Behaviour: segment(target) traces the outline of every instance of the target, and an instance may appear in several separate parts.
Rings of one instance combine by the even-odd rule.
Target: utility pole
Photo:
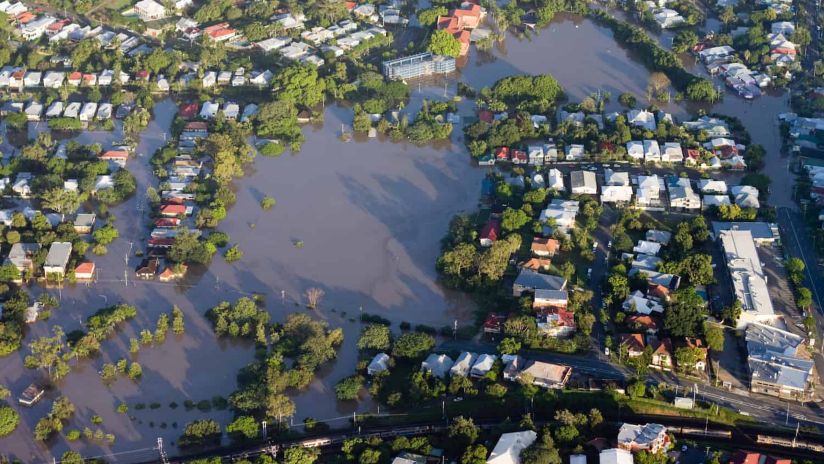
[[[266,438],[267,436],[267,421],[263,420],[261,423],[262,438]]]
[[[169,463],[168,458],[163,448],[163,441],[162,437],[158,437],[157,441],[157,445],[161,460],[163,464],[167,464]]]
[[[786,414],[785,425],[788,425],[789,415],[789,410],[790,404],[788,400],[787,403],[787,410]]]
[[[792,443],[792,447],[795,448],[796,446],[797,437],[799,432],[800,424],[800,420],[797,424],[795,435]]]

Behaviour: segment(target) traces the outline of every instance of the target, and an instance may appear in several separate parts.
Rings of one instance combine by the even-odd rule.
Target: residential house
[[[548,169],[546,180],[546,187],[551,190],[558,192],[562,192],[566,190],[565,189],[563,173],[559,170],[555,168]]]
[[[77,281],[90,281],[94,279],[95,269],[95,263],[91,262],[81,262],[74,270],[74,276]]]
[[[662,182],[657,175],[654,174],[649,176],[638,176],[638,183],[636,193],[636,202],[639,207],[661,207],[661,202],[660,193],[662,189]]]
[[[613,203],[617,205],[622,205],[630,203],[632,200],[633,191],[631,186],[607,185],[602,186],[600,198],[601,203]]]
[[[631,358],[640,356],[644,354],[645,344],[643,335],[639,334],[621,334],[619,345],[627,350],[627,355]]]
[[[19,398],[18,397],[18,401],[22,406],[30,407],[37,403],[41,399],[45,392],[44,388],[41,387],[36,384],[30,384],[23,392]]]
[[[610,186],[630,186],[630,180],[628,172],[616,172],[610,169],[604,169],[605,185]]]
[[[495,362],[499,357],[496,355],[484,354],[480,354],[477,358],[470,371],[470,376],[476,378],[482,377],[488,373],[493,367]]]
[[[456,360],[450,370],[450,376],[456,376],[468,377],[470,373],[471,368],[475,363],[477,359],[477,354],[469,352],[462,352]]]
[[[644,162],[661,162],[661,152],[659,144],[656,140],[643,140]]]
[[[43,269],[47,277],[52,276],[58,276],[61,280],[66,271],[66,266],[68,263],[72,249],[72,244],[69,242],[53,242],[51,245],[44,264]]]
[[[713,207],[728,206],[732,204],[728,195],[704,195],[702,199],[702,208],[707,209]]]
[[[673,351],[671,342],[669,338],[666,338],[662,340],[656,340],[651,343],[652,349],[652,355],[650,363],[650,367],[668,371],[673,367]]]
[[[688,371],[696,370],[703,372],[706,370],[706,361],[708,357],[708,351],[703,341],[700,338],[686,337],[685,338],[681,346],[694,350],[698,355],[693,365],[679,366],[679,367]]]
[[[41,86],[42,77],[42,73],[38,71],[29,71],[25,73],[23,81],[24,87],[29,88],[37,87]]]
[[[584,194],[593,195],[597,194],[597,184],[595,172],[579,170],[570,172],[571,193],[576,194]]]
[[[46,118],[51,118],[60,117],[64,110],[64,103],[61,101],[54,101],[47,109],[45,114]]]
[[[644,159],[644,144],[640,141],[629,141],[626,145],[627,154],[631,159],[641,161]]]
[[[618,448],[631,452],[646,451],[654,454],[660,451],[666,451],[670,444],[670,439],[665,426],[658,424],[650,423],[643,425],[639,425],[624,423],[620,428],[618,433],[617,442]]]
[[[76,233],[83,235],[91,234],[94,228],[96,217],[95,213],[81,213],[76,215],[73,225],[74,229]]]
[[[577,144],[568,144],[565,149],[565,159],[568,161],[579,161],[584,159],[585,155],[585,149],[583,145]]]
[[[568,303],[568,294],[565,290],[543,289],[535,289],[532,308],[537,311],[555,308],[566,308]]]
[[[660,329],[660,325],[657,318],[655,318],[649,315],[633,314],[626,318],[627,325],[634,330],[639,330],[649,335],[656,335]]]
[[[649,242],[655,242],[665,246],[670,242],[672,236],[671,232],[659,230],[651,229],[646,232],[645,236],[645,240]]]
[[[519,264],[520,267],[531,270],[536,271],[548,271],[551,267],[551,260],[547,258],[540,258],[532,257],[526,261]]]
[[[141,0],[134,5],[134,11],[141,20],[145,22],[158,20],[166,17],[166,8],[161,4],[153,0]]]
[[[721,180],[705,179],[699,179],[698,184],[699,190],[704,194],[713,194],[726,195],[728,192],[728,188],[726,182]]]
[[[645,110],[630,110],[627,114],[627,121],[630,125],[652,131],[656,130],[656,123],[655,116],[652,112]]]
[[[495,333],[497,334],[502,332],[503,325],[506,320],[506,316],[499,314],[494,313],[490,313],[485,320],[483,324],[483,329],[484,333]]]
[[[78,116],[79,120],[83,122],[88,122],[93,120],[96,113],[98,104],[94,102],[87,102],[82,105],[82,107]]]
[[[540,309],[537,314],[537,328],[550,337],[566,337],[575,333],[577,327],[575,321],[574,313],[565,309],[557,307],[552,307],[545,309]],[[565,294],[567,292],[559,292]],[[566,304],[566,299],[563,303]]]
[[[17,268],[21,275],[34,271],[34,264],[33,259],[35,254],[40,250],[41,246],[36,243],[26,243],[18,242],[13,244],[5,261],[5,264],[12,264]]]
[[[563,277],[553,275],[543,274],[526,269],[521,268],[517,277],[513,284],[513,296],[520,297],[523,292],[534,292],[537,290],[565,290],[567,282]]]
[[[98,159],[106,161],[115,169],[125,167],[129,156],[129,153],[125,150],[119,150],[121,149],[113,150],[105,150],[98,155]]]
[[[560,243],[556,240],[551,238],[546,238],[534,237],[531,246],[531,251],[534,256],[543,257],[551,257],[555,255],[560,247]]]
[[[691,211],[700,210],[702,206],[701,199],[698,194],[694,192],[690,186],[671,186],[669,189],[669,200],[671,208],[682,211]]]
[[[496,219],[489,219],[482,229],[480,233],[479,240],[481,246],[488,247],[492,245],[499,237],[501,232],[500,227],[500,222]]]
[[[614,448],[601,451],[599,455],[599,464],[633,464],[634,462],[633,455],[628,451],[621,449]]]
[[[530,376],[533,380],[533,384],[544,388],[553,389],[562,389],[569,380],[572,372],[572,367],[560,365],[539,361],[526,361],[523,369],[517,375],[517,379],[521,379],[525,376]]]
[[[683,163],[684,159],[684,156],[682,148],[680,144],[675,142],[668,142],[664,144],[662,153],[661,154],[661,162],[668,163]]]
[[[658,302],[653,299],[646,296],[638,289],[626,298],[622,305],[623,310],[630,313],[634,312],[638,314],[649,315],[653,313],[662,314],[665,308]]]
[[[574,200],[569,200],[553,199],[541,213],[540,218],[540,222],[551,222],[556,229],[566,233],[571,229],[575,227],[575,220],[579,207],[579,202]]]
[[[520,454],[537,440],[537,432],[530,430],[525,431],[508,433],[502,434],[487,460],[487,464],[520,464]]]
[[[200,117],[204,119],[213,119],[216,115],[219,109],[219,103],[208,101],[203,103],[201,109],[200,113]]]
[[[373,376],[380,373],[388,370],[390,358],[386,353],[381,352],[375,355],[372,360],[367,367],[367,371],[368,375]]]

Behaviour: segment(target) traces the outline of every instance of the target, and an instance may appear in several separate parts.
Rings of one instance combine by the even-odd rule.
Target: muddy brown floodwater
[[[100,358],[80,362],[54,392],[33,408],[21,410],[22,421],[15,433],[0,440],[0,450],[26,462],[48,461],[69,449],[122,462],[142,461],[158,456],[152,449],[160,436],[171,453],[185,423],[198,418],[213,418],[224,424],[231,420],[230,411],[187,411],[181,406],[186,399],[198,401],[234,391],[236,371],[254,358],[251,344],[216,340],[203,312],[217,303],[253,293],[264,293],[272,319],[282,320],[291,312],[304,311],[301,295],[312,286],[327,291],[317,316],[345,329],[346,340],[337,360],[324,368],[306,392],[291,392],[297,407],[295,424],[307,417],[334,419],[331,425],[344,425],[353,411],[374,411],[375,406],[366,398],[356,403],[338,403],[332,391],[336,381],[352,373],[357,359],[356,346],[360,310],[391,319],[396,330],[400,321],[436,326],[471,323],[473,308],[465,297],[439,287],[433,265],[449,221],[456,212],[475,210],[485,169],[473,166],[461,140],[461,128],[457,126],[451,142],[423,147],[374,139],[344,143],[338,140],[341,126],[351,124],[351,110],[337,105],[326,108],[324,125],[305,127],[306,141],[300,153],[273,158],[258,157],[246,176],[236,181],[238,200],[221,227],[244,252],[243,260],[230,265],[217,255],[210,267],[179,284],[133,281],[133,269],[139,260],[130,251],[142,248],[148,235],[145,189],[157,183],[147,162],[152,153],[165,143],[176,107],[169,99],[157,104],[151,125],[141,134],[136,156],[127,167],[137,178],[139,194],[113,209],[121,234],[104,257],[93,257],[99,268],[99,282],[49,291],[63,302],[49,321],[32,324],[26,343],[59,325],[68,332],[79,327],[84,319],[102,306],[123,301],[137,306],[140,314],[105,344]],[[612,92],[614,102],[624,90],[643,95],[649,72],[612,40],[612,33],[586,19],[562,16],[529,41],[510,36],[502,48],[483,55],[475,51],[459,78],[477,88],[511,74],[552,73],[574,101],[600,89]],[[186,334],[180,337],[171,334],[161,346],[142,348],[136,358],[143,368],[143,379],[137,383],[124,379],[105,387],[96,372],[102,364],[128,356],[128,340],[145,328],[153,328],[159,313],[169,311],[175,303],[186,313]],[[103,417],[101,428],[117,436],[113,445],[66,441],[62,436],[44,445],[33,441],[33,427],[59,393],[70,397],[78,411],[66,429],[90,427],[93,414]],[[740,116],[757,141],[768,147],[768,164],[781,167],[776,148],[775,113],[786,110],[786,97],[765,97],[749,104],[730,95],[714,110]],[[40,374],[22,367],[26,348],[0,361],[0,383],[19,393]],[[446,84],[412,86],[411,111],[419,107],[422,99],[455,96],[455,80]],[[121,138],[121,133],[86,133],[77,137],[85,143],[110,143]],[[262,211],[258,203],[265,194],[274,197],[278,204],[270,211]],[[680,119],[692,108],[671,104],[665,108]],[[114,411],[120,402],[129,403],[132,419]],[[471,101],[459,105],[463,116],[474,113]],[[159,403],[160,408],[135,410],[136,403]],[[297,239],[305,244],[299,249],[293,245]]]

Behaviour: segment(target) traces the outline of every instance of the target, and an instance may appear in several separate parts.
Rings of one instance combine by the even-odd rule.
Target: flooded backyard
[[[474,309],[464,296],[442,289],[436,282],[434,262],[449,221],[456,212],[475,210],[485,169],[473,165],[461,141],[461,127],[456,127],[451,143],[421,147],[373,139],[344,143],[338,140],[341,125],[351,125],[351,110],[341,106],[327,106],[324,125],[305,127],[306,141],[300,153],[271,158],[258,157],[243,178],[236,180],[237,202],[220,228],[245,252],[242,260],[229,265],[218,254],[208,269],[179,284],[133,281],[134,250],[143,248],[148,234],[145,189],[157,183],[148,164],[149,156],[167,140],[175,108],[170,99],[157,103],[151,124],[142,134],[128,168],[138,180],[137,195],[112,210],[121,234],[104,257],[93,257],[99,269],[98,283],[48,290],[62,300],[49,321],[32,324],[26,343],[60,325],[68,332],[80,327],[83,320],[102,306],[122,301],[137,306],[139,315],[103,346],[103,356],[80,362],[59,386],[59,393],[68,396],[78,409],[67,429],[97,428],[90,423],[93,414],[103,417],[102,429],[117,436],[114,445],[90,445],[84,442],[68,443],[63,437],[44,445],[33,441],[33,427],[48,411],[57,391],[31,409],[21,411],[22,421],[15,433],[0,440],[0,450],[26,462],[50,460],[70,448],[91,455],[110,455],[119,462],[143,461],[158,456],[152,449],[160,436],[171,453],[184,425],[193,419],[213,418],[227,424],[232,415],[228,410],[204,412],[183,409],[184,400],[200,401],[218,395],[226,397],[234,390],[237,370],[253,360],[253,345],[217,340],[203,314],[214,304],[254,293],[262,293],[273,319],[282,320],[291,312],[304,311],[302,294],[310,287],[320,287],[327,293],[315,315],[345,329],[346,339],[335,362],[323,369],[306,392],[292,392],[297,409],[295,424],[307,417],[323,419],[341,418],[331,425],[343,425],[353,411],[375,411],[370,401],[348,404],[335,401],[333,387],[338,380],[352,373],[357,359],[355,344],[361,325],[358,319],[360,311],[389,318],[396,330],[400,321],[435,326],[471,324]],[[628,91],[642,97],[650,73],[613,40],[611,32],[583,18],[561,17],[536,36],[522,41],[513,36],[491,54],[474,52],[458,78],[478,89],[510,74],[554,74],[573,102],[599,90],[611,92],[614,110],[620,93]],[[774,115],[788,109],[787,96],[766,96],[749,103],[729,95],[711,110],[740,117],[756,142],[767,147],[767,173],[786,165],[777,152],[781,147]],[[101,365],[128,356],[129,340],[145,328],[153,329],[158,315],[177,304],[186,316],[186,335],[170,335],[162,345],[142,348],[136,358],[143,368],[143,378],[138,384],[124,378],[106,387],[97,372]],[[19,393],[40,374],[22,367],[26,349],[0,360],[0,383]],[[412,110],[425,98],[443,98],[444,86],[412,86]],[[117,132],[80,135],[82,143],[107,143],[122,138]],[[681,120],[695,109],[673,103],[663,107]],[[265,195],[274,197],[278,204],[268,212],[258,206]],[[774,183],[773,197],[779,204],[789,200]],[[136,403],[159,403],[160,408],[135,410]],[[120,402],[131,406],[128,416],[114,412]],[[463,116],[473,115],[471,102],[459,105]],[[448,84],[446,94],[455,95],[455,81]]]

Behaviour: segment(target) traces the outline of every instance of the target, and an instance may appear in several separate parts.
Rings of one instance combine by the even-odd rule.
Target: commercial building
[[[750,373],[750,391],[781,397],[789,397],[799,399],[807,398],[813,376],[814,364],[812,360],[799,358],[799,350],[805,339],[800,336],[779,328],[754,322],[747,326],[745,337],[748,353],[748,366]]]
[[[725,256],[727,267],[736,299],[741,302],[742,312],[737,328],[742,329],[752,322],[768,323],[777,319],[768,290],[767,278],[763,271],[752,234],[747,230],[732,230],[722,230],[718,238]]]
[[[456,63],[453,57],[437,55],[427,52],[383,62],[382,66],[383,72],[387,79],[409,79],[437,74],[446,74],[455,71],[456,67]]]

